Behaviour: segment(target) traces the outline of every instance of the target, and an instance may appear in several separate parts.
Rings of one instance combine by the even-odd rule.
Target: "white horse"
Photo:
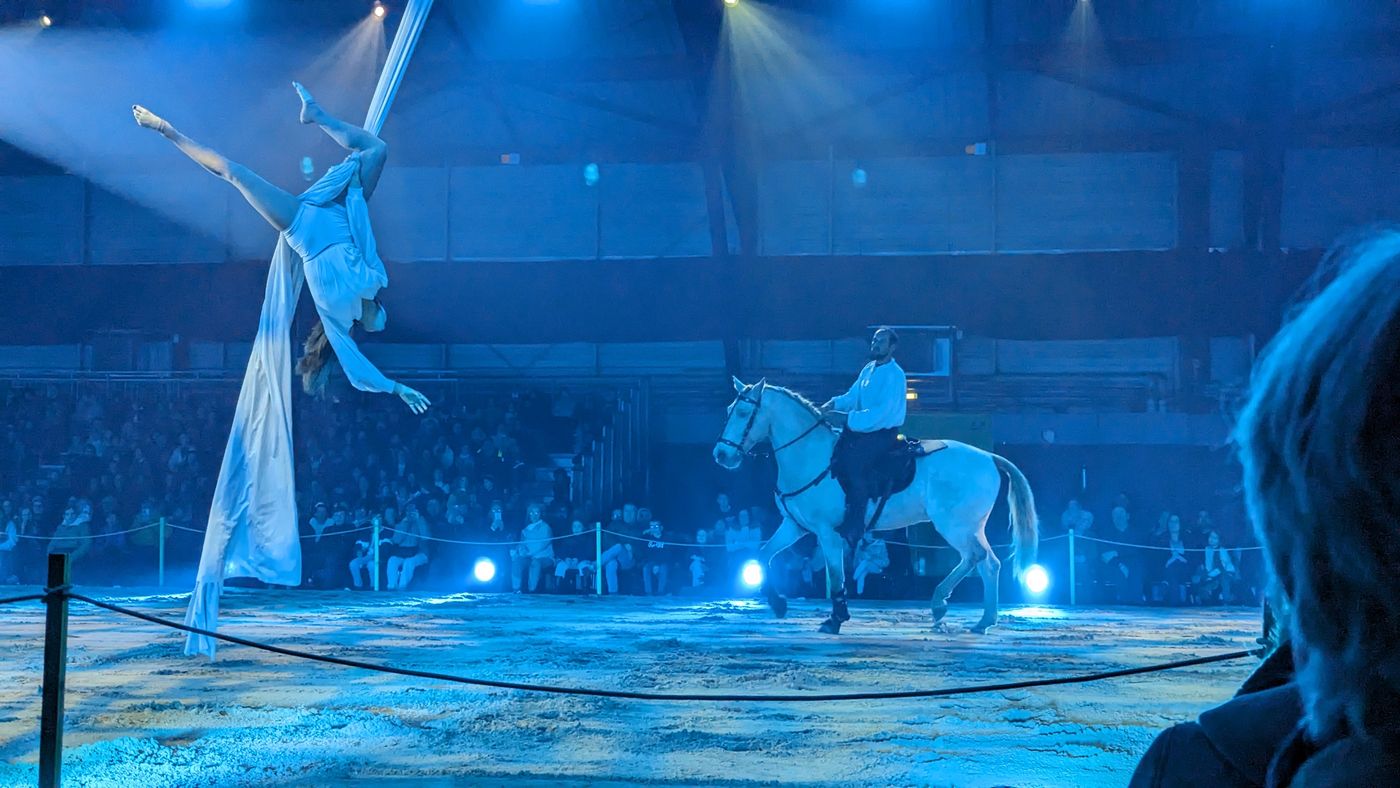
[[[838,436],[817,407],[794,391],[760,382],[747,386],[735,378],[736,400],[729,406],[727,421],[712,453],[717,464],[729,470],[738,469],[744,456],[765,439],[771,442],[778,469],[776,499],[784,521],[762,549],[761,560],[766,568],[775,555],[796,542],[808,530],[818,539],[833,588],[831,616],[819,628],[834,635],[849,617],[846,600],[843,538],[838,531],[845,510],[845,494],[831,472],[832,457]],[[940,627],[952,590],[976,568],[984,584],[984,611],[973,631],[981,634],[997,622],[1000,561],[986,540],[985,525],[1000,491],[1002,474],[1007,477],[1016,577],[1033,564],[1038,543],[1037,519],[1031,488],[1021,471],[1004,457],[955,441],[943,441],[947,446],[917,460],[915,480],[908,488],[890,498],[874,530],[891,530],[929,521],[960,555],[961,561],[935,589],[931,603],[934,625]],[[778,617],[785,616],[787,604],[769,582],[764,588],[770,606]],[[871,502],[866,515],[867,523],[875,505]]]

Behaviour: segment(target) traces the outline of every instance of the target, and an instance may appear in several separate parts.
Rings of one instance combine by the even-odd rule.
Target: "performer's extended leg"
[[[376,135],[363,128],[336,118],[323,109],[300,83],[294,81],[293,85],[303,101],[301,123],[318,125],[327,135],[344,148],[362,153],[360,175],[364,192],[367,200],[376,187],[387,157],[387,145]]]
[[[296,197],[270,183],[246,167],[230,160],[213,150],[202,146],[181,133],[167,122],[143,107],[133,106],[133,114],[138,124],[156,131],[168,139],[187,156],[208,171],[238,188],[250,205],[280,232],[286,230],[295,217],[299,206]]]

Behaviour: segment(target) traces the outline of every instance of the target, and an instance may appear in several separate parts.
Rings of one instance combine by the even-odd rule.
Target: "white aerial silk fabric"
[[[228,577],[250,577],[281,586],[301,584],[301,555],[297,525],[291,415],[292,322],[305,277],[305,262],[289,244],[285,235],[280,235],[271,259],[260,319],[215,488],[195,586],[185,618],[186,625],[216,631],[223,580]],[[298,199],[311,205],[326,206],[344,192],[351,235],[365,265],[382,271],[361,188],[351,186],[360,158],[353,155],[331,169]],[[433,1],[409,0],[368,112],[365,128],[377,134],[381,129]],[[216,656],[216,639],[191,633],[187,639],[185,654]],[[317,311],[339,322],[349,300],[330,297],[325,305],[317,298]],[[336,291],[333,282],[312,290]],[[340,357],[342,346],[332,345]]]

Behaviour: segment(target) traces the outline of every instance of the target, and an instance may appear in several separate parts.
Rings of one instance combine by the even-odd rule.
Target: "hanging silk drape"
[[[217,629],[222,587],[225,577],[249,577],[280,586],[301,584],[301,557],[295,496],[291,409],[292,323],[304,281],[303,261],[281,234],[271,258],[260,319],[215,488],[195,585],[185,619],[187,625],[208,630]],[[434,0],[409,0],[368,110],[364,127],[377,135],[383,124]],[[324,205],[344,192],[359,161],[355,155],[333,168],[298,199]],[[355,189],[346,206],[354,237],[358,244],[373,244],[365,203]],[[217,640],[190,633],[184,652],[215,657]]]

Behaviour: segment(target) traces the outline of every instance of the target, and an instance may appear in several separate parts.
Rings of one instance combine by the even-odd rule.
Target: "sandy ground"
[[[478,689],[318,664],[225,644],[216,664],[181,655],[182,634],[75,603],[70,628],[64,784],[78,786],[387,785],[728,784],[1038,786],[1122,785],[1156,732],[1228,697],[1254,664],[1248,660],[1090,684],[929,700],[784,704],[639,702]],[[855,602],[852,620],[838,638],[817,633],[825,603],[797,601],[787,619],[776,620],[755,602],[489,595],[420,596],[340,592],[234,590],[225,598],[225,632],[316,652],[435,671],[518,681],[659,691],[806,692],[914,689],[1051,677],[1166,661],[1250,647],[1257,630],[1257,610],[1208,610],[1011,608],[987,637],[967,632],[978,610],[955,605],[949,632],[932,632],[925,605]],[[33,785],[36,778],[43,608],[29,603],[0,609],[0,786]],[[186,598],[147,590],[93,590],[96,597],[179,620]],[[5,588],[0,597],[33,590]]]

